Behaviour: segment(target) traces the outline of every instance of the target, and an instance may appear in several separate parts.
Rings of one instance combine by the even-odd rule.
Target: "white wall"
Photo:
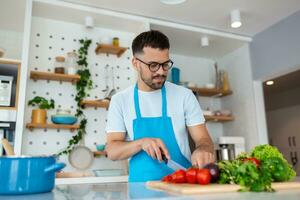
[[[22,49],[23,33],[21,32],[12,31],[8,30],[0,29],[0,48],[5,50],[4,56],[2,57],[6,58],[15,59],[21,60]]]
[[[54,20],[38,17],[32,17],[32,27],[30,39],[28,71],[54,72],[54,61],[56,56],[61,55],[66,57],[68,51],[77,50],[80,46],[78,40],[82,38],[87,38],[92,39],[92,43],[89,49],[88,56],[88,60],[91,77],[93,81],[93,89],[88,92],[89,96],[86,99],[94,100],[104,98],[106,93],[102,91],[105,87],[105,68],[107,65],[109,70],[108,85],[112,90],[112,66],[114,69],[114,86],[117,91],[123,90],[134,83],[135,79],[131,63],[131,51],[127,50],[119,59],[115,55],[95,54],[96,42],[102,37],[111,37],[119,36],[121,46],[129,47],[135,35],[134,33],[118,31],[102,28],[86,29],[83,25]],[[62,130],[50,129],[46,130],[42,129],[35,129],[31,131],[25,128],[25,124],[31,122],[31,110],[34,108],[30,106],[25,106],[24,115],[24,125],[22,145],[22,153],[34,155],[47,154],[55,154],[66,147],[68,140],[74,135],[68,130]],[[26,99],[25,103],[36,96],[41,96],[48,99],[53,98],[55,101],[55,109],[48,110],[48,122],[51,123],[51,115],[55,114],[57,108],[66,109],[70,109],[73,115],[76,111],[76,103],[74,99],[76,93],[75,86],[70,83],[64,82],[39,80],[35,81],[27,77]],[[107,109],[100,108],[96,109],[92,108],[88,108],[83,111],[87,118],[88,122],[86,129],[87,133],[85,137],[85,145],[95,152],[96,149],[95,144],[103,144],[107,141],[105,132]],[[126,168],[126,161],[111,161],[106,158],[96,158],[89,170],[96,169],[115,169]],[[69,165],[68,156],[61,156],[59,159],[67,164],[65,171],[76,170]]]
[[[232,110],[235,118],[233,122],[224,123],[223,129],[226,136],[244,136],[246,141],[246,150],[248,150],[254,146],[258,144],[258,137],[256,121],[255,106],[253,89],[252,80],[252,75],[250,58],[249,53],[249,45],[245,45],[231,53],[218,60],[219,66],[224,69],[228,71],[229,80],[231,87],[233,91],[233,95],[230,95],[222,98],[221,104],[224,109],[226,108]]]
[[[214,72],[214,65],[215,61],[209,59],[198,57],[194,57],[172,54],[171,53],[170,57],[174,62],[174,67],[180,68],[180,78],[181,82],[191,82],[197,84],[198,87],[204,87],[206,83],[215,83]],[[203,110],[208,108],[208,107],[212,110],[216,110],[220,109],[221,103],[221,98],[199,97],[200,106]],[[208,122],[207,126],[211,136],[214,141],[217,141],[217,138],[223,135],[223,127],[222,123]],[[171,75],[169,73],[169,78]]]

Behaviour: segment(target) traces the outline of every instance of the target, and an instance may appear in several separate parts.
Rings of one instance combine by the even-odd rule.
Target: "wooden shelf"
[[[15,107],[10,107],[0,106],[0,110],[17,110],[17,108]]]
[[[34,80],[50,80],[59,81],[70,82],[75,83],[80,80],[80,76],[78,75],[60,74],[56,73],[44,72],[35,71],[31,71],[30,74],[30,78]]]
[[[234,119],[234,117],[232,116],[216,116],[204,115],[204,116],[206,120],[206,121],[217,122],[224,122],[233,121]]]
[[[213,89],[205,88],[190,87],[188,88],[192,90],[192,91],[197,93],[201,96],[211,97],[215,96],[217,97],[221,97],[229,95],[233,94],[231,90],[225,91],[221,89],[211,88]]]
[[[81,106],[82,105],[85,107],[97,107],[108,108],[109,106],[109,102],[110,104],[109,100],[84,100],[81,102]]]
[[[120,57],[127,49],[128,48],[121,47],[117,47],[112,45],[104,44],[98,44],[95,50],[95,53],[98,54],[102,53],[113,54],[117,55],[117,57]]]
[[[26,128],[27,128],[31,130],[33,130],[35,128],[56,129],[70,129],[71,133],[72,132],[80,127],[78,126],[80,125],[74,125],[58,124],[41,124],[28,123],[26,124]]]
[[[106,151],[94,151],[93,154],[94,152],[94,156],[98,157],[99,156],[106,156],[107,155]]]

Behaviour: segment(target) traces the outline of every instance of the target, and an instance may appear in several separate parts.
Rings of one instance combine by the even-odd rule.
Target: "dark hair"
[[[156,30],[149,30],[151,31],[144,32],[140,34],[133,40],[132,45],[132,49],[133,55],[134,55],[138,53],[143,53],[143,48],[146,47],[157,48],[161,50],[168,49],[170,48],[169,40],[168,37],[161,32]]]

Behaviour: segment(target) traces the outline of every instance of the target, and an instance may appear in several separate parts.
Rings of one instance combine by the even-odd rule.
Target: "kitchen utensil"
[[[94,160],[94,155],[92,151],[87,147],[85,146],[84,142],[84,138],[83,138],[78,146],[74,147],[68,157],[70,163],[73,167],[77,169],[82,170],[89,168],[92,164]]]
[[[51,118],[52,122],[56,124],[75,124],[77,122],[77,118],[75,116],[69,115],[52,115]]]
[[[56,156],[0,156],[0,195],[14,195],[40,193],[45,192],[49,192],[53,189],[55,180],[55,172],[60,170],[65,167],[65,163],[56,163]]]
[[[1,140],[4,149],[6,153],[6,155],[11,156],[15,155],[14,152],[13,148],[10,144],[7,139],[2,139],[2,142]]]
[[[106,99],[110,100],[112,96],[116,93],[114,82],[114,68],[113,67],[111,68],[112,74],[111,78],[112,82],[112,88],[105,97],[105,99]]]
[[[173,170],[176,171],[180,169],[186,170],[187,169],[173,160],[171,159],[167,159],[165,155],[163,154],[162,153],[162,158],[166,165]]]
[[[170,159],[171,160],[168,160],[165,162],[167,166],[175,171],[179,170],[180,169],[186,170],[186,168],[174,161]]]
[[[145,184],[149,188],[158,189],[178,194],[187,194],[191,195],[196,194],[213,194],[217,193],[234,192],[238,192],[238,190],[242,188],[238,185],[232,184],[211,184],[207,185],[191,184],[177,184],[158,181],[150,181]],[[272,183],[272,188],[273,188],[277,191],[293,189],[300,189],[300,182],[283,182],[279,183]]]
[[[229,160],[233,160],[235,158],[234,145],[235,144],[219,144],[220,148],[216,150],[217,161]]]

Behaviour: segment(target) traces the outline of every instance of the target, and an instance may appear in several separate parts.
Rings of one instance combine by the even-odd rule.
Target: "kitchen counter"
[[[300,195],[300,190],[289,190],[271,193],[249,193],[251,192],[243,193],[238,192],[232,193],[227,193],[199,195],[194,196],[180,195],[170,194],[163,192],[155,190],[151,190],[146,188],[144,183],[103,183],[101,184],[86,184],[68,185],[70,184],[62,185],[57,185],[53,191],[49,193],[39,194],[33,195],[11,196],[0,196],[0,199],[10,200],[18,200],[22,199],[39,200],[65,200],[76,199],[80,200],[101,199],[119,199],[123,200],[128,199],[150,199],[185,200],[189,199],[206,200],[218,199],[235,200],[243,199],[256,200],[280,200],[284,199],[293,200],[299,199]]]

